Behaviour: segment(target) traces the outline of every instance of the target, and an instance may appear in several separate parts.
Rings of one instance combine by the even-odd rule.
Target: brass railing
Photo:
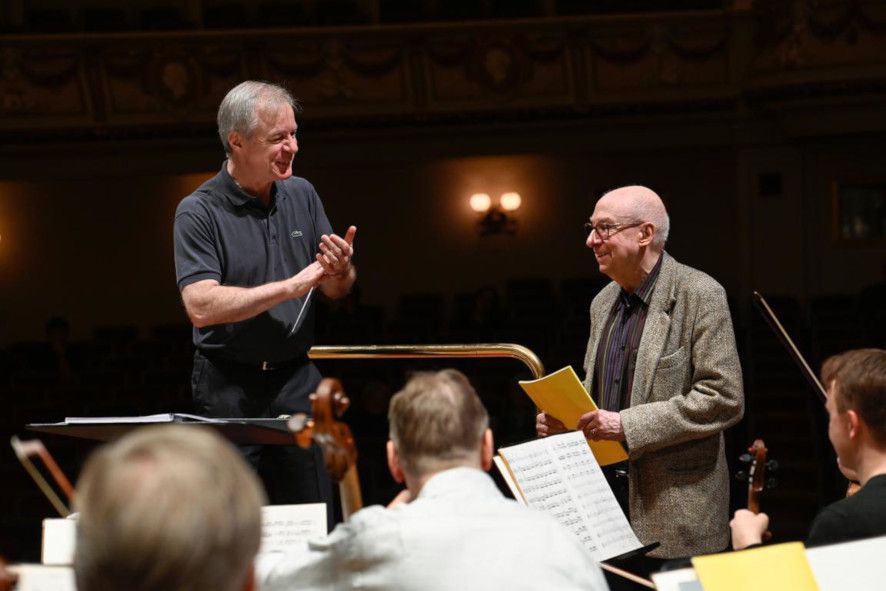
[[[377,359],[381,358],[396,359],[429,358],[511,358],[520,360],[529,368],[535,379],[544,376],[544,366],[536,354],[528,348],[521,345],[509,343],[483,343],[479,344],[460,344],[368,345],[315,346],[307,353],[311,359]]]

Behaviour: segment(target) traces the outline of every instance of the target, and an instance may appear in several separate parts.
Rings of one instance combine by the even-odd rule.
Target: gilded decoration
[[[583,115],[602,105],[612,112],[636,112],[648,104],[665,103],[687,110],[700,101],[720,104],[764,101],[791,93],[809,96],[838,84],[842,92],[866,92],[886,78],[886,5],[872,0],[788,0],[777,2],[740,2],[728,8],[656,14],[602,15],[499,21],[259,30],[246,29],[227,32],[195,31],[34,35],[6,35],[0,50],[0,114],[26,116],[0,119],[0,130],[43,129],[92,131],[211,124],[217,103],[228,89],[246,78],[268,79],[288,85],[317,122],[413,122],[431,117],[514,116],[527,110]]]

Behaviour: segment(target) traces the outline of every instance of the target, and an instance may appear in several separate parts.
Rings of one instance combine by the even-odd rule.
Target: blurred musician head
[[[99,450],[89,458],[78,483],[76,505],[80,513],[74,563],[78,591],[160,591],[193,590],[233,591],[252,590],[254,585],[253,564],[261,538],[261,510],[264,494],[253,472],[247,467],[239,453],[213,431],[199,427],[170,425],[142,428]]]
[[[426,480],[440,471],[463,466],[487,470],[491,467],[493,452],[493,441],[486,409],[466,377],[457,370],[448,369],[436,372],[418,373],[392,398],[389,409],[390,439],[387,444],[388,462],[391,473],[397,482],[405,482],[412,496],[416,496]]]
[[[832,356],[823,363],[821,378],[828,392],[826,406],[829,416],[828,436],[837,454],[839,464],[845,475],[863,484],[880,470],[886,470],[886,349],[859,349]]]

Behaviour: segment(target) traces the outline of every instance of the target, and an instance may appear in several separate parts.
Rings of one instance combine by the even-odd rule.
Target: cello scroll
[[[326,468],[333,480],[339,483],[343,514],[345,519],[362,507],[362,498],[357,471],[357,449],[351,430],[347,424],[336,419],[343,415],[350,403],[339,380],[332,378],[324,378],[319,384],[315,393],[311,395],[312,417],[309,418],[302,414],[295,415],[289,419],[288,426],[300,447],[307,449],[312,443],[316,443],[322,451]]]

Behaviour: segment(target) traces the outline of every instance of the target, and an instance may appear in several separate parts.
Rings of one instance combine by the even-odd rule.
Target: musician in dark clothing
[[[821,382],[827,386],[828,394],[826,405],[829,416],[828,436],[836,452],[841,471],[852,480],[857,480],[862,486],[855,494],[825,507],[816,517],[812,524],[806,545],[811,546],[830,544],[886,535],[886,349],[858,349],[831,357],[823,364]],[[745,509],[737,511],[731,523],[733,546],[737,550],[761,543],[763,534],[768,528],[769,518],[765,513],[755,514]]]

